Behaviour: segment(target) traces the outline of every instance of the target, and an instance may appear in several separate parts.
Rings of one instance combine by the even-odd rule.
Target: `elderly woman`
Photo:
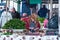
[[[29,16],[27,16],[27,13],[23,13],[23,17],[20,19],[25,22],[25,28],[29,30]]]

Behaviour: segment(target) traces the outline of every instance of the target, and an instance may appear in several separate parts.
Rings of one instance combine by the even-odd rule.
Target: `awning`
[[[42,0],[30,0],[30,4],[41,4]]]

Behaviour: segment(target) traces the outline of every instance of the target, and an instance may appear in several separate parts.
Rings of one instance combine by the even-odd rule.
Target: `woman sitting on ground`
[[[28,31],[29,29],[29,16],[27,16],[27,13],[23,13],[23,15],[21,19],[21,20],[25,22],[25,27]]]
[[[31,32],[35,32],[35,31],[40,29],[40,24],[38,20],[37,21],[37,16],[34,12],[30,17],[29,21],[30,19],[29,24],[30,33]]]

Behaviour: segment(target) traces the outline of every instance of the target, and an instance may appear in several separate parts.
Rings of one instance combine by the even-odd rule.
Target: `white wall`
[[[10,1],[10,7],[8,8],[14,7],[16,10],[17,12],[17,3],[16,2]]]
[[[1,2],[1,0],[0,0],[0,4]]]

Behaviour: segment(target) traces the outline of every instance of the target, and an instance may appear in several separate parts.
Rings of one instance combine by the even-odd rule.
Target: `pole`
[[[58,16],[58,22],[59,32],[59,36],[60,34],[60,18],[59,20],[60,16],[60,0],[58,1],[59,3],[59,9],[58,13],[59,11]],[[59,39],[60,40],[60,36]]]
[[[59,23],[59,35],[60,33],[60,18],[59,20],[60,16],[60,6],[59,8],[59,14],[58,15],[59,19],[58,17]],[[59,7],[60,5],[60,0],[59,1]]]
[[[7,10],[8,4],[8,0],[6,0],[6,14],[7,16]],[[8,17],[6,16],[6,21],[8,21]]]
[[[52,13],[53,11],[52,12],[53,7],[53,3],[52,5],[53,0],[50,0],[50,18],[52,17]]]
[[[32,14],[33,9],[31,8],[30,7],[31,12],[31,16]]]
[[[17,7],[18,7],[17,10],[20,14],[20,0],[18,0]]]
[[[10,0],[7,0],[7,7],[10,7]]]

